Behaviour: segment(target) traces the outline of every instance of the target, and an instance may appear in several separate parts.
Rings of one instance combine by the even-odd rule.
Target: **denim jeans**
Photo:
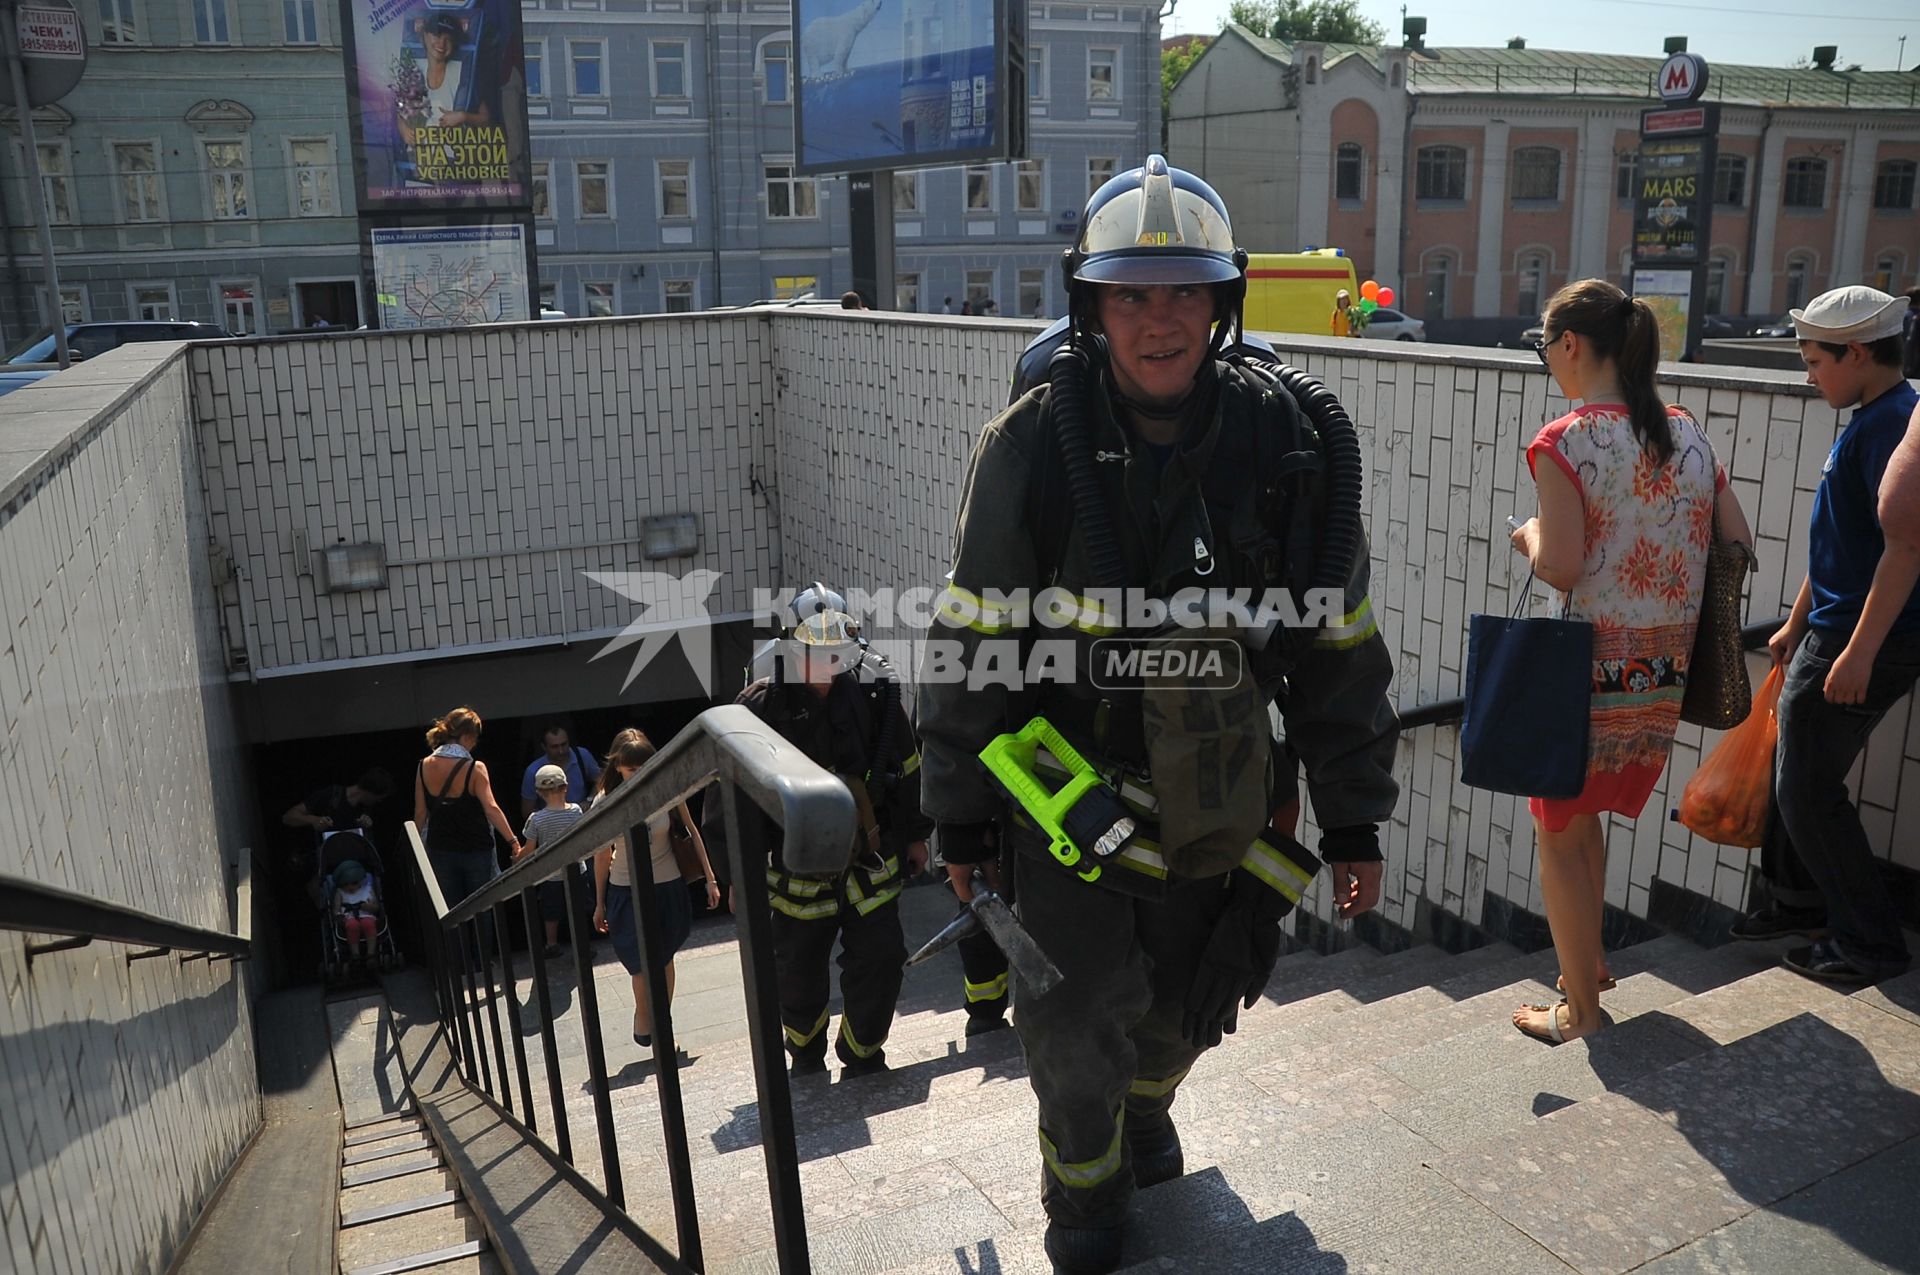
[[[1812,628],[1788,666],[1778,711],[1779,731],[1774,770],[1774,810],[1761,863],[1774,898],[1789,907],[1825,907],[1833,940],[1849,961],[1872,975],[1898,973],[1910,963],[1899,915],[1881,881],[1877,863],[1845,780],[1876,725],[1915,685],[1920,676],[1920,631],[1888,636],[1875,662],[1863,704],[1837,705],[1826,700],[1823,683],[1846,642],[1845,635]]]
[[[500,873],[495,854],[490,848],[486,851],[429,852],[429,861],[436,875],[445,903],[451,908],[492,881]],[[492,948],[492,918],[490,911],[478,918],[479,948],[477,953],[470,949],[470,957],[480,961]]]

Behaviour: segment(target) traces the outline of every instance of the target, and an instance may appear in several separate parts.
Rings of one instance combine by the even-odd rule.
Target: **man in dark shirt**
[[[289,857],[289,871],[299,882],[301,888],[316,907],[323,906],[315,864],[315,846],[327,833],[338,831],[361,831],[371,828],[373,822],[368,810],[391,795],[393,784],[387,770],[376,767],[368,770],[350,785],[328,785],[316,789],[284,812],[281,821],[286,827],[311,830],[312,840],[297,847]]]

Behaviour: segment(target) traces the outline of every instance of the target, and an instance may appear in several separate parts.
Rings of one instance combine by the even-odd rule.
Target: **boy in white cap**
[[[1882,883],[1866,833],[1844,784],[1874,725],[1920,680],[1920,562],[1903,539],[1889,551],[1877,510],[1882,479],[1920,398],[1902,375],[1901,331],[1906,301],[1861,285],[1825,292],[1804,308],[1791,311],[1809,379],[1830,407],[1855,409],[1825,463],[1811,519],[1808,572],[1786,625],[1769,642],[1774,662],[1788,665],[1779,706],[1773,817],[1761,861],[1773,901],[1734,924],[1733,937],[1756,940],[1803,933],[1815,941],[1785,954],[1787,966],[1807,976],[1845,984],[1865,984],[1903,972],[1910,962],[1897,910]]]
[[[547,764],[539,767],[534,778],[534,787],[543,805],[529,816],[522,834],[523,856],[555,841],[583,817],[582,807],[568,800],[569,774],[559,765]],[[560,922],[567,912],[567,896],[564,874],[557,873],[540,884],[539,897],[546,933],[545,957],[551,958],[560,955],[558,936]],[[584,859],[575,870],[585,870]]]

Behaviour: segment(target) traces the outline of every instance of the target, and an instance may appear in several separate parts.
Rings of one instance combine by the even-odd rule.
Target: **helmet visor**
[[[1082,262],[1075,274],[1076,281],[1105,284],[1148,285],[1212,284],[1235,282],[1241,275],[1233,263],[1217,255],[1172,253],[1164,249],[1143,248],[1103,253]]]

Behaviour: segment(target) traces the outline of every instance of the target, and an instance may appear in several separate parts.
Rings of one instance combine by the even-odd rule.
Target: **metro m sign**
[[[1704,93],[1707,84],[1708,72],[1706,61],[1698,55],[1681,51],[1669,57],[1658,72],[1657,89],[1662,99],[1670,103],[1678,103],[1696,100]]]

